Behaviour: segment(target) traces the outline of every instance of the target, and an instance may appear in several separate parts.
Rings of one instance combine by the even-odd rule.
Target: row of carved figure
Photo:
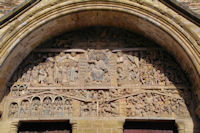
[[[51,92],[60,93],[67,96],[72,96],[89,101],[99,100],[97,101],[106,100],[111,100],[118,97],[123,97],[127,95],[129,95],[135,91],[137,89],[129,88],[119,88],[101,89],[61,89],[57,88],[59,89],[52,89]],[[20,85],[17,85],[13,86],[11,93],[13,97],[20,97],[33,94],[36,93],[47,91],[48,91],[48,89],[44,90],[40,89],[36,90],[30,90],[24,85],[18,84]]]
[[[134,96],[133,96],[126,98],[126,107],[127,111],[126,112],[127,116],[166,116],[180,116],[185,117],[189,115],[188,110],[186,105],[183,99],[182,98],[178,98],[172,97],[165,95],[161,95],[153,93],[145,93]]]
[[[44,116],[42,117],[58,116],[56,117],[63,116],[72,116],[72,100],[68,99],[65,99],[64,103],[63,100],[61,97],[56,97],[54,101],[52,101],[51,97],[46,96],[42,102],[39,97],[34,97],[31,101],[31,102],[28,100],[24,100],[19,104],[15,102],[12,102],[9,107],[9,111],[8,116],[10,118],[20,118],[35,117],[39,117]]]
[[[49,117],[73,117],[73,112],[80,112],[75,116],[86,117],[120,117],[123,113],[128,117],[145,117],[162,116],[166,117],[173,116],[179,116],[184,117],[188,116],[188,112],[187,107],[183,99],[184,98],[178,98],[161,94],[154,93],[150,92],[141,93],[129,96],[122,99],[117,99],[113,101],[94,101],[90,102],[86,101],[81,101],[67,98],[57,97],[53,101],[51,97],[47,96],[41,101],[39,97],[35,97],[30,100],[24,100],[20,103],[12,102],[9,107],[9,111],[8,116],[10,118],[16,118]],[[73,103],[74,100],[78,102],[78,106]],[[120,112],[120,110],[124,110],[124,112]]]
[[[73,111],[76,110],[78,110],[73,107],[72,100],[70,99],[66,99],[64,102],[61,97],[57,97],[53,103],[50,97],[48,97],[44,98],[43,102],[41,102],[39,97],[35,97],[32,99],[32,103],[27,100],[23,100],[20,105],[18,103],[14,102],[11,103],[9,107],[9,111],[8,116],[10,118],[29,118],[36,117],[34,118],[43,117],[72,117],[73,115]],[[101,116],[114,116],[119,115],[118,111],[118,107],[116,102],[104,102],[100,103],[94,102],[87,102],[79,101],[80,105],[78,111],[79,109],[80,114],[78,116],[84,117],[88,117],[88,116],[92,117]],[[99,110],[98,111],[97,106],[99,106]]]
[[[28,83],[33,86],[68,86],[111,86],[117,84],[118,86],[133,85],[161,85],[180,84],[184,84],[185,78],[184,80],[181,70],[177,69],[176,65],[173,61],[167,63],[159,59],[156,55],[152,54],[145,56],[145,52],[122,52],[120,51],[116,52],[112,52],[109,50],[95,50],[91,49],[83,53],[79,52],[75,52],[67,53],[62,52],[54,57],[46,57],[45,62],[31,63],[29,64],[33,64],[24,70],[26,71],[20,70],[21,73],[23,73],[21,77],[17,77],[19,82],[23,82]],[[142,58],[138,57],[142,53]]]

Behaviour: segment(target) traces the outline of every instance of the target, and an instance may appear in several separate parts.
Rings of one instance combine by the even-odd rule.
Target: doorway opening
[[[50,122],[44,121],[40,121],[38,122],[21,122],[18,130],[18,133],[72,133],[72,129],[70,124],[69,121],[55,121],[51,122],[50,120]]]
[[[124,133],[179,133],[177,132],[177,128],[175,122],[176,121],[126,121],[124,125]]]

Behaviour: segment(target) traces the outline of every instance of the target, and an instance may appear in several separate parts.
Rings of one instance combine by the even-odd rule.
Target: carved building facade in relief
[[[194,99],[190,91],[190,85],[184,75],[180,68],[168,53],[150,41],[130,32],[119,29],[108,28],[104,27],[98,28],[93,27],[79,32],[71,32],[55,38],[48,41],[36,49],[25,59],[23,63],[14,74],[10,82],[10,91],[7,117],[10,119],[26,119],[30,120],[39,119],[70,119],[74,117],[104,117],[151,118],[189,118],[194,106],[189,103]]]

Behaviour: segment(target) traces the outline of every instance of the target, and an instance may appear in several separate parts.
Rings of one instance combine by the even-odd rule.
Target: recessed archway
[[[150,40],[142,36],[120,28],[97,26],[99,27],[91,27],[74,30],[50,39],[33,50],[29,56],[21,63],[9,82],[10,93],[5,108],[8,108],[8,113],[5,112],[4,117],[9,120],[35,120],[39,119],[43,120],[66,119],[73,119],[77,117],[81,119],[121,118],[136,119],[140,118],[147,119],[177,120],[181,119],[193,121],[196,130],[198,121],[195,117],[194,108],[196,105],[196,99],[194,98],[190,88],[191,84],[187,80],[177,64],[169,54],[161,47]]]
[[[194,81],[193,88],[195,94],[197,93],[199,85],[199,73],[200,73],[198,52],[195,47],[196,47],[196,42],[190,33],[180,26],[177,22],[173,22],[172,18],[168,16],[162,16],[162,13],[159,12],[151,7],[146,5],[142,7],[139,3],[125,4],[121,4],[117,2],[82,2],[84,3],[72,4],[54,5],[48,9],[41,9],[40,12],[36,11],[30,14],[33,16],[22,16],[22,20],[26,20],[23,22],[18,22],[16,28],[4,32],[2,42],[1,63],[0,78],[2,95],[6,93],[5,89],[8,82],[13,73],[24,58],[37,46],[46,40],[50,38],[68,31],[83,27],[90,26],[111,26],[118,27],[130,30],[138,33],[153,40],[166,49],[170,53],[171,53],[180,64],[183,69],[190,78],[191,81]]]
[[[14,34],[17,37],[7,38],[4,46],[7,50],[2,53],[1,64],[1,83],[2,81],[1,88],[5,88],[6,83],[18,65],[28,54],[34,48],[42,42],[47,39],[64,32],[70,30],[86,26],[93,26],[97,25],[108,26],[114,26],[123,28],[128,29],[141,34],[152,39],[165,48],[171,53],[173,54],[184,70],[195,82],[195,88],[198,88],[200,82],[198,82],[199,76],[198,57],[194,54],[192,46],[195,42],[186,32],[182,31],[178,25],[170,23],[163,19],[159,19],[155,15],[150,12],[137,10],[133,8],[127,8],[117,5],[111,9],[109,5],[104,5],[98,4],[103,9],[98,10],[99,6],[87,4],[85,8],[77,7],[75,11],[73,10],[67,10],[66,15],[60,14],[52,14],[52,16],[42,18],[42,16],[38,19],[32,19],[35,20],[28,25],[24,25],[20,32]],[[6,90],[2,90],[2,94],[4,94]],[[88,10],[81,11],[86,8]],[[31,26],[31,28],[28,27]]]

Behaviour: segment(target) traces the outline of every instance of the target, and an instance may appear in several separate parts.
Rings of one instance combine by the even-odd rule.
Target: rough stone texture
[[[104,27],[93,27],[67,33],[48,41],[36,48],[23,62],[13,76],[9,86],[11,91],[7,98],[4,110],[4,121],[7,116],[11,120],[17,119],[22,120],[34,120],[43,119],[47,120],[68,119],[72,120],[77,117],[84,119],[78,122],[80,128],[74,129],[78,132],[100,132],[101,130],[106,132],[121,132],[122,129],[112,129],[112,127],[117,127],[116,123],[106,120],[98,120],[101,118],[115,118],[119,117],[133,119],[137,118],[144,119],[148,119],[155,117],[161,119],[165,118],[178,119],[184,117],[184,120],[190,118],[187,107],[192,108],[190,92],[187,91],[187,82],[182,72],[178,68],[172,58],[166,52],[153,42],[143,37],[121,29]],[[107,72],[116,76],[109,75],[106,79],[111,78],[116,81],[116,85],[110,84],[104,81]],[[108,71],[101,76],[94,77],[95,73],[101,71],[101,66]],[[89,69],[86,67],[92,63],[98,68],[95,69]],[[194,123],[190,121],[190,130],[187,128],[188,132],[194,128]],[[143,71],[150,74],[149,77],[143,77]],[[106,101],[112,101],[112,99],[120,103],[118,105],[114,102],[104,103]],[[106,46],[107,44],[107,50],[95,50]],[[79,76],[75,78],[73,73],[75,69]],[[124,68],[124,73],[119,72],[117,68]],[[57,75],[62,70],[62,79]],[[55,69],[58,62],[59,64],[59,71]],[[133,74],[139,70],[140,76]],[[35,75],[38,69],[39,77],[35,77]],[[86,84],[89,75],[89,82],[94,84]],[[123,80],[123,75],[130,78]],[[91,122],[89,119],[100,118]],[[66,68],[71,72],[66,74]],[[78,61],[78,65],[71,65]],[[87,72],[93,73],[91,77]],[[129,76],[137,76],[132,79]],[[130,89],[122,89],[127,86]],[[182,93],[181,97],[176,93]],[[164,75],[159,71],[166,72]],[[37,100],[42,102],[36,104]],[[106,64],[111,67],[106,68]],[[105,90],[100,90],[102,86]],[[91,91],[89,88],[96,89]],[[122,50],[116,49],[116,46]],[[108,49],[113,49],[112,52]],[[186,106],[184,101],[187,101]],[[193,114],[193,111],[188,110]],[[142,66],[148,66],[148,68]],[[137,54],[139,51],[140,55]],[[84,50],[89,48],[89,50]]]
[[[193,11],[198,14],[200,14],[200,1],[198,0],[176,0],[179,2]]]
[[[0,124],[0,128],[2,133],[17,133],[18,129],[18,126],[19,122],[17,121],[1,121]]]
[[[43,0],[32,8],[17,17],[8,23],[2,26],[0,30],[1,35],[0,46],[0,62],[1,60],[0,78],[1,98],[5,95],[6,84],[14,71],[24,58],[37,46],[47,39],[66,31],[87,26],[97,25],[112,26],[120,27],[134,31],[152,39],[165,48],[173,55],[180,64],[194,85],[193,88],[193,92],[198,95],[200,102],[200,92],[199,94],[200,78],[199,76],[200,72],[200,49],[199,45],[200,39],[200,28],[196,25],[167,7],[157,1],[127,1],[123,1],[119,4],[112,1],[90,1],[90,3],[79,1],[62,1],[52,0],[48,1]],[[78,126],[85,126],[84,124],[73,124],[73,123],[82,123],[81,121],[79,122],[72,122],[73,127],[73,133],[83,132],[87,131],[92,132],[98,132],[102,128],[94,129],[90,123],[86,123],[92,128],[86,129],[78,129]],[[9,122],[3,119],[1,124],[6,131],[3,132],[10,132],[9,128],[5,129],[3,125],[10,127]],[[121,132],[122,129],[116,130],[108,129],[108,132]],[[184,132],[185,128],[180,125],[180,132]],[[200,116],[199,106],[196,110],[197,114]],[[16,128],[14,128],[13,132],[16,132]],[[97,124],[96,126],[101,126],[101,124]],[[106,125],[102,123],[102,127]],[[78,11],[78,14],[73,12]],[[70,3],[74,5],[69,6]],[[82,8],[84,4],[85,8]],[[103,9],[105,10],[98,10]]]
[[[190,93],[190,85],[187,81],[183,72],[178,68],[177,64],[169,54],[160,47],[150,40],[126,30],[108,27],[91,27],[73,31],[51,39],[37,47],[23,62],[16,71],[9,82],[10,93],[7,101],[9,112],[5,112],[10,120],[15,118],[24,119],[38,118],[49,119],[79,117],[141,117],[145,118],[154,117],[173,117],[171,118],[189,117],[188,112],[193,112],[196,105],[192,105],[191,101],[195,101]],[[112,80],[116,81],[116,84],[111,83]],[[108,49],[102,49],[106,47]]]
[[[10,11],[21,3],[25,1],[23,0],[0,0],[0,17],[7,13],[8,12],[12,12]],[[200,14],[200,4],[199,0],[177,0],[177,2],[179,2],[194,12]]]
[[[25,0],[0,0],[0,17],[7,13],[8,12],[12,11],[10,10],[14,8],[24,1]]]

